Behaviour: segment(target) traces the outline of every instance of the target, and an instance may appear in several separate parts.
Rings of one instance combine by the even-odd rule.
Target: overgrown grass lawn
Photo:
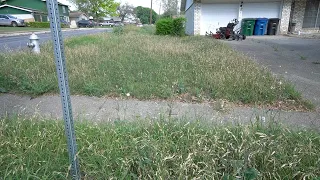
[[[271,103],[290,100],[301,101],[301,96],[291,85],[275,77],[268,71],[262,68],[246,57],[232,50],[226,45],[210,38],[200,37],[183,37],[159,36],[148,34],[153,31],[149,29],[135,30],[130,31],[125,29],[123,34],[109,33],[72,38],[65,41],[65,47],[69,77],[72,94],[80,94],[94,96],[118,96],[129,93],[133,97],[140,99],[171,98],[182,97],[186,99],[208,100],[215,99],[226,99],[230,101],[248,103]],[[24,93],[34,95],[40,95],[46,93],[57,93],[58,91],[52,48],[50,45],[43,45],[41,55],[34,55],[28,52],[21,52],[0,54],[0,88],[13,92]]]
[[[320,133],[308,130],[291,130],[277,124],[261,125],[257,123],[252,125],[224,126],[201,122],[193,122],[169,120],[150,121],[146,120],[131,122],[118,122],[102,124],[76,123],[76,130],[79,153],[80,167],[84,179],[230,179],[315,179],[320,178]],[[0,124],[0,177],[4,179],[69,179],[68,168],[68,156],[63,123],[59,121],[48,121],[17,119],[1,119]]]

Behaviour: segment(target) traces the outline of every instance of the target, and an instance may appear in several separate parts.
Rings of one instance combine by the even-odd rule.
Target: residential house
[[[85,13],[79,12],[70,12],[69,17],[70,17],[70,21],[73,21],[77,22],[81,20],[88,20],[89,18]]]
[[[293,31],[310,32],[319,32],[320,24],[320,0],[182,0],[181,5],[181,11],[185,12],[186,20],[187,18],[186,29],[186,33],[192,35],[205,35],[205,33],[210,31],[215,32],[216,29],[222,26],[226,26],[231,20],[236,18],[240,21],[245,18],[280,18],[279,22],[278,33],[286,34],[294,27]]]
[[[124,18],[124,19],[123,23],[126,24],[136,24],[137,22],[135,18],[134,17],[132,18]]]
[[[46,0],[1,0],[0,5],[0,14],[9,14],[19,18],[24,19],[27,21],[32,21],[47,22],[48,20],[48,15],[47,11]],[[62,20],[63,19],[68,22],[70,22],[69,17],[69,6],[61,3],[58,3],[60,16]]]

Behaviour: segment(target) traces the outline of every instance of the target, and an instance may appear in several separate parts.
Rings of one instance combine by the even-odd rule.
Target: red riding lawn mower
[[[242,34],[241,33],[241,28],[239,28],[235,30],[234,29],[239,23],[240,22],[236,19],[234,19],[229,23],[228,23],[227,27],[221,27],[218,29],[217,30],[216,34],[213,34],[210,30],[210,33],[206,32],[206,36],[210,36],[216,39],[230,39],[239,41],[240,40],[245,40],[246,38],[246,36]]]

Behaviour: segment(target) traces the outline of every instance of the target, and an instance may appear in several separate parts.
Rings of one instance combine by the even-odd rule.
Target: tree
[[[150,19],[150,8],[146,8],[144,7],[138,6],[135,10],[136,17],[139,18],[142,24],[148,24]],[[152,23],[155,23],[158,17],[158,15],[153,9],[152,11]]]
[[[117,12],[119,16],[120,17],[122,22],[123,22],[125,18],[129,16],[134,15],[134,11],[135,7],[127,3],[118,7]]]
[[[86,13],[86,14],[94,17],[95,18],[103,17],[107,15],[114,16],[116,15],[117,7],[119,7],[120,3],[115,2],[115,0],[70,0],[72,3],[76,5],[79,11]]]

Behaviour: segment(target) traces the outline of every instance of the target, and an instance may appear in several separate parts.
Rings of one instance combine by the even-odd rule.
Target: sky
[[[136,7],[138,6],[149,7],[151,6],[151,0],[115,0],[116,2],[120,2],[122,4],[128,3]],[[160,7],[160,3],[159,5],[160,0],[152,0],[154,1],[153,4],[153,9],[158,13],[159,13]],[[60,2],[64,4],[72,5],[67,1],[69,0],[57,0]],[[74,7],[71,6],[71,10],[74,10]]]

